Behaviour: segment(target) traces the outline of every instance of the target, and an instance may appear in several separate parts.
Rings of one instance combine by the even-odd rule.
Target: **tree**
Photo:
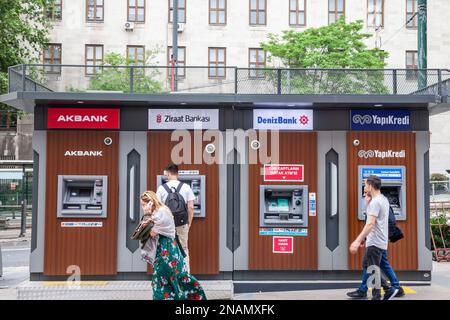
[[[128,66],[130,67],[134,65],[134,61],[129,60],[118,53],[111,52],[106,54],[103,64],[91,79],[87,90],[98,90],[113,91],[130,92],[130,68],[117,66]],[[161,73],[155,68],[141,68],[150,65],[152,60],[155,58],[156,51],[152,51],[148,50],[145,55],[148,58],[140,65],[138,65],[133,68],[133,93],[155,93],[163,91],[163,85],[156,79]]]
[[[294,68],[334,69],[339,68],[373,69],[384,68],[386,64],[387,52],[379,49],[368,49],[363,41],[371,37],[370,34],[362,33],[363,22],[359,20],[348,24],[342,18],[332,24],[317,28],[310,28],[302,32],[291,30],[283,31],[281,36],[269,33],[269,40],[260,46],[269,54],[268,61],[273,61],[274,57],[280,60],[286,67]],[[290,87],[290,93],[379,93],[388,93],[384,82],[383,72],[376,70],[367,70],[355,72],[348,72],[325,70],[293,70],[284,72],[282,76],[282,85]]]
[[[43,50],[48,42],[48,32],[51,26],[49,20],[46,15],[46,10],[53,0],[0,0],[0,94],[7,92],[8,77],[7,72],[9,67],[17,64],[37,62],[39,55]],[[0,104],[0,108],[8,108],[4,105]]]

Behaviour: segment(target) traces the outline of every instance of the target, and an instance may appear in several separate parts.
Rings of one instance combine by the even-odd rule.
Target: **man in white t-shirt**
[[[365,242],[366,249],[363,261],[363,270],[369,271],[368,268],[375,271],[375,276],[376,284],[372,291],[372,300],[380,300],[381,296],[380,292],[381,284],[380,266],[383,253],[388,249],[388,231],[389,209],[389,203],[387,199],[381,192],[381,181],[379,177],[372,175],[365,180],[364,192],[371,198],[370,202],[367,201],[366,206],[367,221],[362,231],[349,248],[351,254],[356,254],[360,246]],[[391,296],[395,296],[398,291],[398,288],[391,292]]]
[[[193,220],[194,214],[194,202],[195,196],[191,188],[187,183],[183,183],[179,191],[179,193],[184,199],[187,206],[188,216],[188,221],[184,224],[176,227],[176,231],[182,247],[186,255],[185,260],[186,265],[189,273],[190,268],[189,263],[188,236],[189,230]],[[172,191],[176,191],[181,183],[178,179],[178,166],[174,164],[170,164],[165,171],[168,181],[166,184]],[[161,202],[165,203],[168,196],[168,192],[163,185],[158,187],[156,194]]]

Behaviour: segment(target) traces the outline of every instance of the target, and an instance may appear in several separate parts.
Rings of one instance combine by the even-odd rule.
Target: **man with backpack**
[[[388,260],[388,255],[387,250],[384,250],[381,257],[380,267],[381,271],[385,274],[391,283],[391,287],[389,287],[385,278],[381,274],[381,284],[385,292],[383,300],[389,300],[395,297],[401,297],[405,295],[403,288],[401,287],[398,279],[393,269]],[[393,209],[389,206],[388,233],[389,241],[393,243],[403,238],[404,237],[402,231],[397,226],[395,216]],[[347,296],[358,299],[366,298],[368,289],[367,282],[370,276],[364,267],[362,281],[360,287],[355,291],[347,293]],[[371,202],[371,196],[365,193],[366,206]]]
[[[188,243],[188,233],[194,217],[194,202],[195,196],[190,186],[189,185],[178,180],[178,166],[174,164],[169,164],[165,171],[167,175],[168,182],[158,187],[157,192],[156,193],[161,202],[165,203],[173,213],[176,228],[176,232],[182,248],[185,254],[185,261],[188,271],[190,273]]]

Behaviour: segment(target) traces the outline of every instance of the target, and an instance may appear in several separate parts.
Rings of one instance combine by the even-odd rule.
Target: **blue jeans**
[[[388,255],[387,250],[383,250],[380,266],[380,268],[383,272],[388,278],[393,288],[400,289],[400,284],[398,279],[388,260]],[[370,276],[367,272],[367,268],[363,268],[363,271],[362,282],[359,288],[359,290],[363,292],[367,292],[368,290],[367,282]],[[382,280],[382,284],[387,282],[383,281]]]

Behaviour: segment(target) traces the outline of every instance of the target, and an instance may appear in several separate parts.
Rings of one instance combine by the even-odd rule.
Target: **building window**
[[[86,50],[85,54],[86,60],[85,59],[86,69],[86,75],[91,75],[95,74],[100,71],[100,66],[103,62],[103,45],[86,45]]]
[[[305,26],[306,24],[306,0],[290,0],[289,9],[289,24],[292,26]]]
[[[50,2],[50,6],[47,10],[47,17],[52,20],[61,20],[62,18],[62,0],[54,0]]]
[[[8,130],[15,129],[17,126],[17,112],[13,112],[5,110],[0,110],[0,130]]]
[[[209,24],[216,25],[225,25],[226,23],[227,0],[209,0]]]
[[[416,51],[406,51],[406,79],[409,80],[415,80],[417,77],[417,73],[416,69],[418,68],[418,52]]]
[[[103,21],[104,19],[104,15],[103,17],[104,11],[104,5],[103,0],[87,0],[86,14],[87,20],[87,21],[91,22],[92,21]]]
[[[143,46],[136,46],[130,45],[128,46],[127,47],[127,62],[131,65],[144,65],[145,59],[145,47]]]
[[[344,17],[345,19],[345,0],[329,0],[329,11],[328,16],[329,24],[336,22],[339,18]]]
[[[384,0],[367,0],[367,23],[368,27],[383,27],[384,23]]]
[[[177,66],[178,66],[177,70],[177,74],[178,78],[185,78],[186,72],[186,67],[185,69],[186,63],[186,47],[178,47],[178,57]],[[172,67],[173,63],[172,58],[173,60],[172,53],[173,55],[172,47],[168,47],[168,53],[167,57],[168,65]],[[169,76],[170,77],[172,73],[172,69],[170,69]]]
[[[62,48],[61,44],[48,44],[48,47],[44,50],[43,55],[43,63],[46,65],[60,65],[62,61]],[[59,66],[45,66],[45,72],[48,73],[60,74],[61,72],[61,67]]]
[[[178,3],[178,22],[181,23],[186,23],[186,0],[179,0]],[[173,21],[173,0],[169,0],[169,23],[172,23]]]
[[[417,12],[417,0],[406,0],[406,19],[407,23],[406,27],[409,28],[417,28],[417,24],[418,18],[416,14]]]
[[[266,0],[250,0],[250,25],[265,25],[266,23],[266,16],[267,12],[266,7]]]
[[[128,0],[128,11],[127,15],[129,23],[130,22],[145,22],[145,0]]]
[[[252,78],[259,78],[264,77],[264,72],[260,70],[256,70],[256,69],[261,68],[265,68],[266,62],[266,54],[264,50],[259,48],[250,48],[249,51],[249,77]]]
[[[209,78],[214,79],[218,79],[227,77],[226,76],[226,48],[209,48],[209,59],[208,63],[209,69],[208,75],[209,73]]]

